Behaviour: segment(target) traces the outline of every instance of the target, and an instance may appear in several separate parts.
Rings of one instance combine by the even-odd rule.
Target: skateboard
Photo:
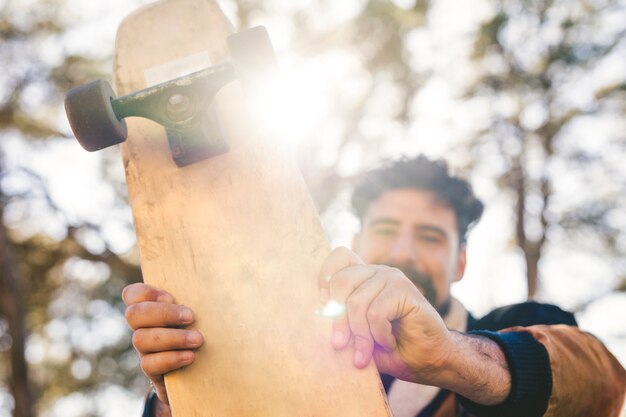
[[[210,416],[310,417],[382,417],[391,415],[375,365],[359,370],[353,367],[350,351],[335,352],[330,343],[332,320],[319,314],[317,274],[330,249],[317,214],[290,147],[277,141],[256,125],[247,102],[250,93],[278,68],[267,32],[260,27],[236,33],[214,0],[164,0],[141,7],[122,22],[117,33],[114,66],[114,83],[119,97],[105,81],[96,81],[68,92],[66,109],[73,131],[85,149],[93,151],[120,143],[145,283],[170,291],[178,303],[192,307],[198,320],[191,326],[203,333],[206,341],[192,366],[167,374],[165,380],[174,417]]]

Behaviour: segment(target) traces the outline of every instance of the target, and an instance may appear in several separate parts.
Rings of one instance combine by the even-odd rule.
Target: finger
[[[133,345],[138,352],[143,355],[157,352],[161,352],[174,350],[197,349],[205,342],[200,332],[177,329],[157,328],[139,328],[133,333],[132,340]]]
[[[367,314],[370,330],[375,342],[389,352],[393,350],[397,347],[397,341],[396,336],[393,331],[393,323],[420,309],[420,305],[415,301],[423,298],[419,292],[412,283],[406,279],[399,272],[397,280],[388,280],[387,284],[376,298],[371,303]]]
[[[331,275],[328,283],[329,289],[329,295],[331,299],[340,302],[345,302],[353,292],[367,281],[379,274],[380,269],[389,269],[388,267],[377,265],[370,265],[358,264],[350,266],[344,268]]]
[[[164,382],[163,383],[163,379],[161,376],[161,382],[157,382],[159,383],[153,381],[152,385],[160,401],[167,405],[169,405],[169,400]]]
[[[194,322],[194,315],[192,310],[187,307],[181,305],[156,302],[139,302],[141,303],[132,304],[127,307],[125,315],[129,326],[134,330],[141,328],[168,327],[178,327],[190,325]]]
[[[195,360],[195,353],[190,350],[183,350],[181,351],[171,351],[155,353],[142,356],[140,364],[143,371],[154,383],[158,383],[162,381],[163,375],[173,371],[190,365]]]
[[[359,264],[363,264],[363,261],[354,252],[347,248],[343,247],[338,247],[331,252],[325,260],[320,270],[318,277],[320,292],[320,299],[322,303],[326,303],[328,299],[329,283],[330,277],[338,271],[349,266]]]
[[[155,301],[167,303],[174,303],[174,297],[165,291],[156,288],[143,283],[137,283],[126,286],[122,292],[122,299],[126,305],[147,301]]]
[[[346,267],[332,275],[329,285],[329,296],[332,301],[338,305],[346,306],[349,297],[370,279],[378,273],[379,266],[367,265],[358,264]],[[332,342],[333,346],[337,349],[343,348],[348,344],[351,334],[351,327],[349,323],[350,312],[346,312],[349,314],[341,314],[334,318]]]
[[[368,312],[372,303],[384,289],[386,284],[383,271],[379,268],[375,275],[364,282],[350,294],[346,302],[348,323],[351,332],[354,336],[354,356],[353,360],[354,364],[357,368],[364,368],[371,360],[374,348],[374,339],[371,333],[370,326],[368,319]]]
[[[388,291],[383,290],[375,300],[371,304],[367,312],[367,320],[369,325],[370,331],[375,343],[388,352],[395,350],[397,343],[393,330],[392,322],[397,319],[396,314],[399,303],[404,303],[404,301],[399,301],[390,296]]]

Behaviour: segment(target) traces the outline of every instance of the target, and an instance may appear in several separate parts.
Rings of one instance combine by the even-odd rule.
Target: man
[[[353,251],[343,248],[335,249],[324,262],[319,277],[321,302],[332,300],[346,307],[346,313],[334,320],[331,344],[336,349],[351,349],[349,341],[354,338],[353,364],[360,369],[374,360],[380,372],[395,417],[510,416],[585,416],[618,417],[626,390],[626,373],[619,363],[596,338],[577,329],[573,316],[554,306],[531,303],[524,303],[495,310],[480,320],[474,319],[450,293],[451,283],[461,279],[466,265],[466,240],[468,231],[480,218],[483,207],[467,182],[449,175],[445,163],[421,157],[404,159],[367,174],[354,192],[353,205],[361,220],[361,229],[353,242]],[[124,290],[128,323],[134,331],[133,342],[141,357],[141,367],[153,384],[156,394],[149,399],[144,415],[169,416],[163,374],[193,363],[195,349],[204,344],[200,333],[175,328],[193,323],[193,311],[175,304],[171,295],[143,284],[134,284]]]

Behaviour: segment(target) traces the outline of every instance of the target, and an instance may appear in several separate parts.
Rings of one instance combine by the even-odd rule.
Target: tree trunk
[[[527,270],[527,299],[532,300],[535,298],[537,290],[538,284],[539,270],[538,265],[540,257],[540,246],[535,242],[530,243],[532,244],[527,244],[524,250],[525,257]]]
[[[523,251],[526,267],[527,289],[527,300],[535,299],[539,285],[539,263],[547,236],[548,222],[546,215],[552,194],[550,179],[546,171],[547,162],[553,155],[554,151],[552,147],[555,135],[554,131],[558,131],[560,127],[552,132],[547,130],[541,140],[541,144],[544,151],[544,167],[541,177],[536,185],[532,183],[525,166],[526,144],[522,140],[520,153],[512,159],[512,166],[510,184],[515,193],[516,199],[516,232],[517,244]],[[526,207],[529,183],[537,188],[542,198],[542,208],[538,218],[541,228],[540,235],[534,239],[530,239],[526,232],[526,226],[529,214]]]
[[[25,340],[26,336],[23,304],[10,247],[8,241],[4,225],[0,220],[0,313],[4,315],[8,321],[9,333],[12,339],[12,344],[10,350],[10,373],[9,384],[15,403],[13,417],[33,417],[32,398],[29,383],[27,363],[25,359]],[[0,219],[2,219],[2,212],[0,208]]]

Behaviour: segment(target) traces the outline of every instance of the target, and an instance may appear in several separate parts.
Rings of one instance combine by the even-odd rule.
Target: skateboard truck
[[[181,167],[227,152],[229,147],[220,127],[216,111],[211,105],[215,96],[222,87],[238,79],[246,90],[264,80],[266,75],[276,71],[277,66],[272,46],[265,28],[256,27],[226,38],[232,61],[201,70],[118,98],[107,81],[98,80],[73,89],[66,96],[65,109],[73,131],[80,144],[88,151],[96,151],[123,142],[127,136],[125,117],[145,117],[165,127],[171,155],[177,166]]]
[[[215,111],[210,105],[218,91],[224,86],[236,79],[234,67],[229,63],[205,69],[111,101],[114,112],[119,119],[133,116],[151,119],[165,127],[171,154],[176,164],[180,167],[226,152],[229,148],[225,140]]]

